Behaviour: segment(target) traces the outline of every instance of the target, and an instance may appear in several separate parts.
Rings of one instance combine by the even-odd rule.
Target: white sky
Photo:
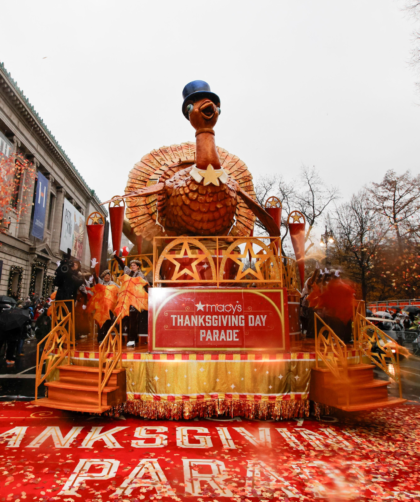
[[[125,1],[19,1],[1,0],[0,58],[86,180],[102,200],[123,192],[129,170],[143,155],[160,146],[194,140],[194,131],[181,112],[183,86],[194,79],[205,79],[221,99],[222,114],[216,129],[216,142],[245,161],[256,179],[261,174],[278,173],[293,178],[302,164],[316,166],[325,181],[340,187],[342,195],[347,198],[367,182],[381,179],[387,169],[420,171],[420,96],[415,93],[415,76],[408,64],[413,24],[402,11],[403,0],[321,0]]]

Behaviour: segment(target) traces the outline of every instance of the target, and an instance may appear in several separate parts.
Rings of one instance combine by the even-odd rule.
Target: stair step
[[[385,400],[377,401],[372,401],[368,403],[363,403],[346,406],[345,405],[341,405],[335,406],[344,411],[350,412],[367,411],[373,409],[396,406],[404,403],[408,400],[400,398],[389,397]]]
[[[375,365],[365,364],[361,363],[363,364],[357,364],[350,365],[346,368],[352,372],[359,372],[368,370],[372,370],[376,367]],[[329,369],[324,367],[319,367],[317,368],[313,368],[318,371],[327,373],[331,373]],[[338,366],[339,371],[344,371],[344,367],[340,366]]]
[[[90,386],[94,386],[98,387],[98,374],[94,375],[92,375],[92,377],[87,379],[77,378],[77,375],[69,377],[65,376],[64,377],[60,375],[59,382],[77,385]],[[109,381],[108,384],[109,386]]]
[[[98,374],[99,372],[99,368],[97,367],[84,366],[70,365],[63,365],[58,368],[61,370],[69,371],[77,373],[89,373]],[[125,372],[125,368],[121,368],[117,369],[113,369],[112,374],[116,374],[118,373]],[[105,372],[104,368],[102,371]]]
[[[86,385],[78,383],[73,383],[63,382],[59,381],[49,382],[45,382],[45,386],[50,388],[70,390],[71,391],[76,391],[91,392],[98,393],[98,385],[94,386],[95,385]],[[118,390],[118,386],[105,386],[102,392],[105,393],[112,392]]]
[[[335,380],[337,379],[331,381],[325,386],[334,390],[345,385],[347,390],[351,392],[352,390],[361,391],[372,389],[378,389],[390,385],[390,381],[374,379],[366,381],[356,380],[351,379],[350,382],[343,380]]]
[[[374,379],[368,382],[362,383],[356,383],[352,384],[352,388],[363,390],[364,389],[375,389],[389,386],[391,381]]]
[[[66,402],[61,401],[57,401],[49,398],[43,398],[31,402],[31,404],[44,407],[64,410],[71,411],[83,412],[88,413],[103,413],[113,407],[111,406],[105,406],[103,405],[100,407],[92,405],[85,405]]]

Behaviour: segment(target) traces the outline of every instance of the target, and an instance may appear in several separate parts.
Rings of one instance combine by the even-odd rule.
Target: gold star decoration
[[[218,186],[220,185],[219,179],[223,174],[225,172],[221,169],[215,170],[211,164],[209,164],[206,171],[202,170],[198,170],[201,175],[203,176],[204,180],[203,182],[204,186],[211,184]]]
[[[266,202],[266,207],[276,208],[280,208],[282,207],[280,199],[274,196],[272,196],[268,198]]]
[[[294,211],[289,214],[288,219],[289,223],[305,223],[305,218],[302,213],[301,213],[298,211]],[[290,221],[291,218],[294,221]]]
[[[103,224],[103,218],[101,214],[97,212],[95,212],[90,215],[88,220],[92,221],[91,222],[90,224],[94,225]]]
[[[172,276],[171,280],[176,281],[180,277],[184,275],[189,275],[193,280],[198,281],[200,280],[199,274],[196,267],[199,263],[208,258],[207,254],[193,254],[193,252],[190,248],[188,242],[184,242],[181,249],[178,254],[171,255],[170,253],[166,254],[165,258],[169,261],[175,265],[175,270]],[[188,263],[188,267],[191,267],[192,271],[191,269],[184,267],[180,271],[181,263],[175,260],[180,259],[184,259],[188,257],[189,259],[196,258],[193,263]]]
[[[272,258],[272,255],[265,253],[262,251],[255,253],[253,249],[252,242],[247,242],[245,246],[244,250],[242,254],[235,253],[228,255],[230,259],[239,265],[239,268],[235,280],[240,281],[249,274],[253,275],[257,280],[264,281],[263,271],[261,269],[261,265],[268,260]],[[251,257],[256,259],[255,266],[255,270],[248,268],[244,270],[244,263],[239,259],[248,257],[248,252]]]

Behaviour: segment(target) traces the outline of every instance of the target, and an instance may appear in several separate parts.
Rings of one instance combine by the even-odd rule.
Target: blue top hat
[[[206,97],[212,101],[216,106],[220,107],[220,98],[216,94],[211,91],[209,84],[204,81],[200,80],[196,80],[189,83],[184,87],[183,91],[183,95],[184,101],[182,107],[182,111],[185,117],[189,119],[187,108],[188,102],[194,102],[198,100]]]

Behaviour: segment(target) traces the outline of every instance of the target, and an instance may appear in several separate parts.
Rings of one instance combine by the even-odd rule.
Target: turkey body
[[[204,186],[203,182],[199,183],[192,178],[190,174],[192,166],[178,172],[165,182],[165,192],[158,196],[158,210],[162,223],[168,234],[180,235],[184,234],[209,236],[214,235],[226,235],[229,231],[233,224],[237,205],[237,182],[229,177],[226,183],[221,183],[217,186],[212,184]]]

